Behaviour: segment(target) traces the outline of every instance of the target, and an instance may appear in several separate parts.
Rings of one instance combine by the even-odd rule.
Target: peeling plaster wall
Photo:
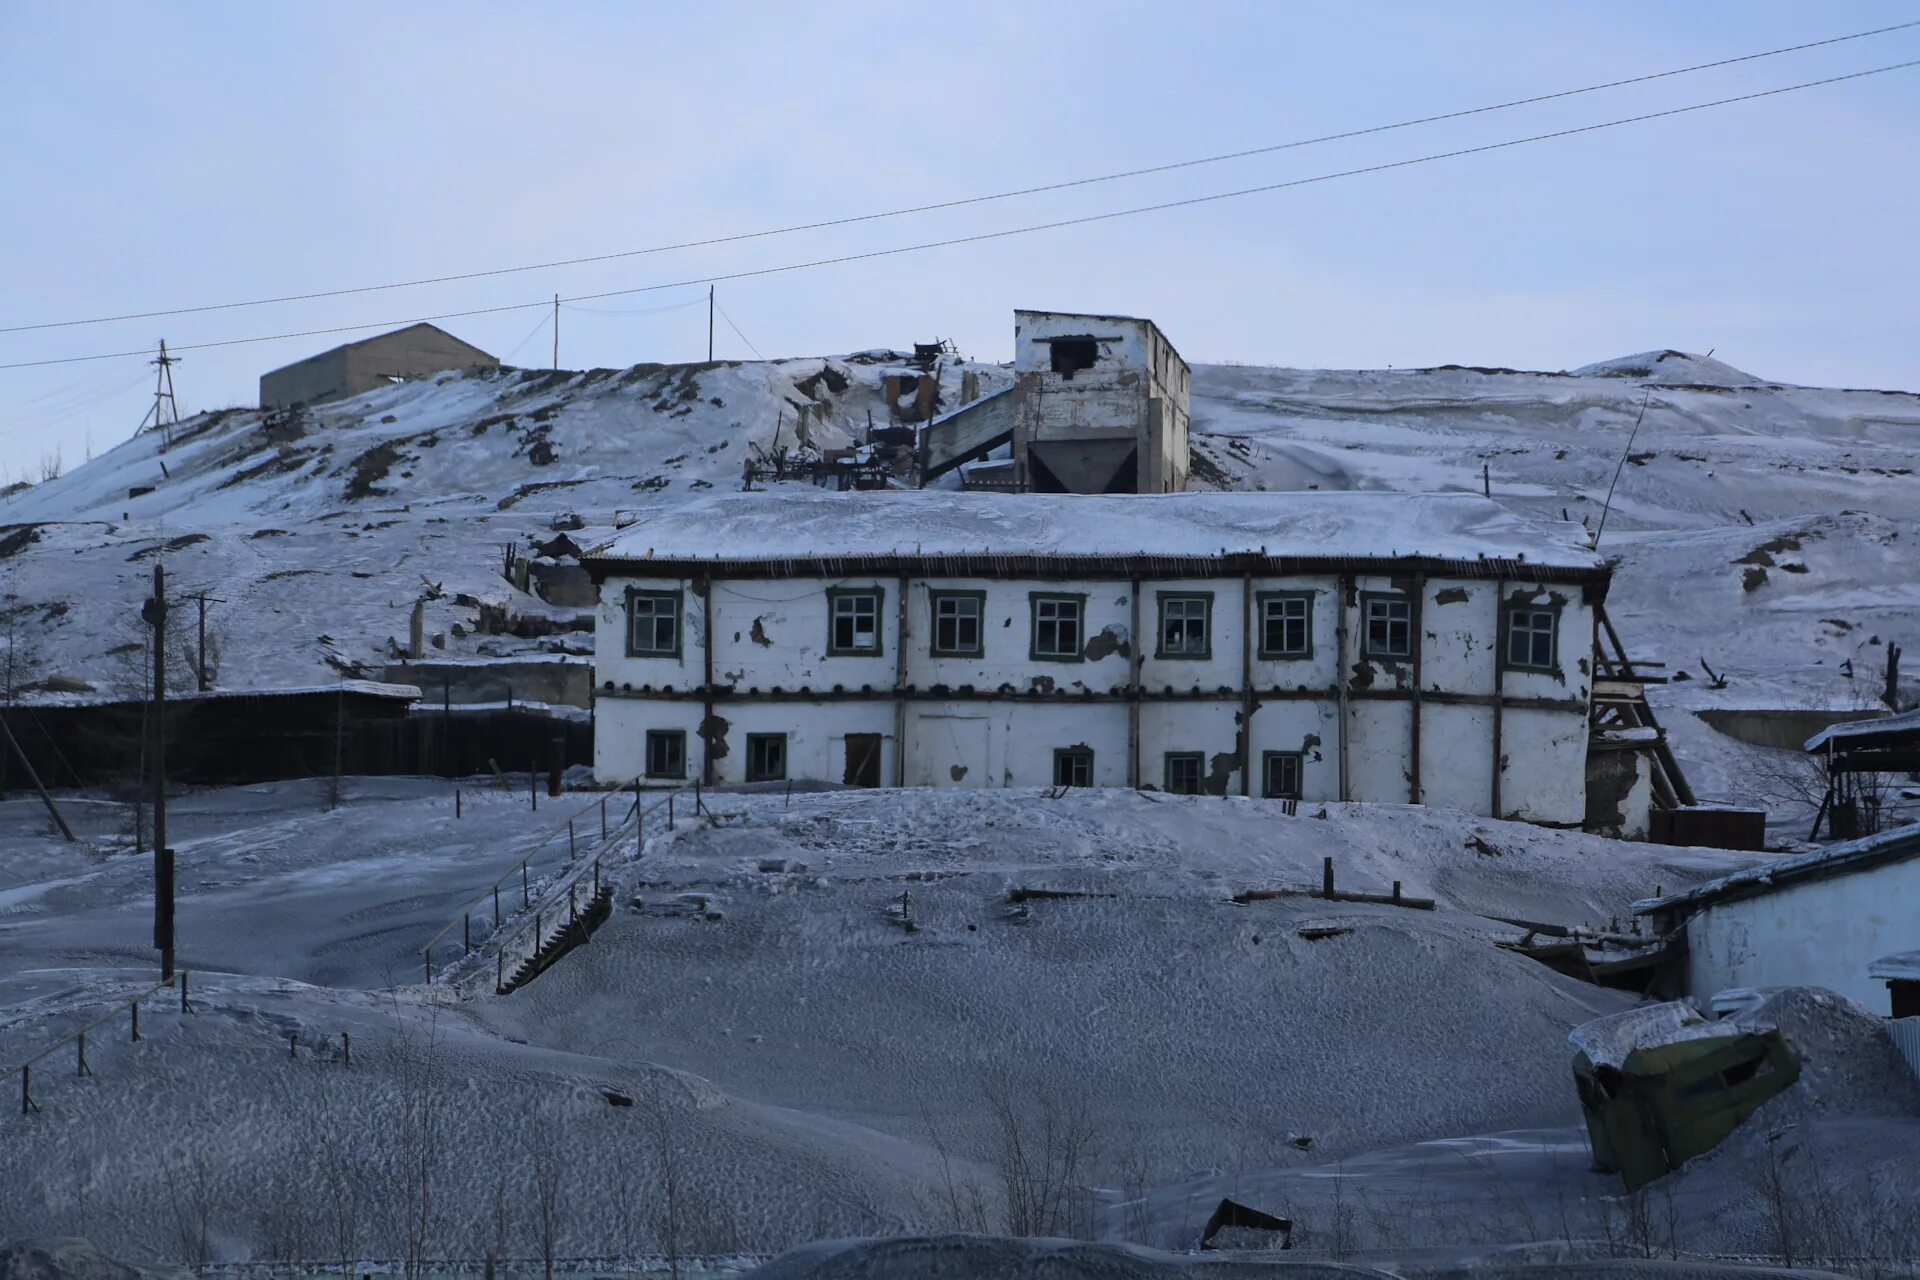
[[[1138,492],[1173,492],[1185,490],[1189,467],[1189,368],[1165,337],[1147,320],[1047,312],[1015,311],[1015,463],[1024,484],[1028,475],[1027,446],[1032,442],[1113,440],[1132,443],[1138,452]],[[1099,338],[1097,363],[1068,375],[1052,372],[1052,339],[1084,336]]]
[[[1794,882],[1752,898],[1708,904],[1687,923],[1688,993],[1703,997],[1734,987],[1776,985],[1817,985],[1854,999],[1882,1017],[1891,1013],[1890,997],[1884,982],[1867,977],[1867,966],[1877,958],[1913,947],[1913,902],[1920,899],[1920,859],[1908,859],[1822,880]]]
[[[729,782],[743,777],[746,732],[788,732],[791,776],[841,780],[846,733],[879,733],[886,739],[883,784],[895,784],[895,682],[919,691],[905,703],[905,781],[915,785],[1049,786],[1055,749],[1085,744],[1094,751],[1096,785],[1127,785],[1130,741],[1128,689],[1134,644],[1132,587],[1126,580],[1057,581],[962,578],[908,581],[905,668],[900,666],[899,578],[720,580],[714,584],[714,669],[728,752],[716,758],[716,777]],[[1370,691],[1413,689],[1413,661],[1362,657],[1363,601],[1370,592],[1412,593],[1413,579],[1361,574],[1344,602],[1336,576],[1254,579],[1254,711],[1242,742],[1243,579],[1144,580],[1139,594],[1140,658],[1139,782],[1162,787],[1166,752],[1201,751],[1210,789],[1259,792],[1263,752],[1302,752],[1304,800],[1340,798],[1340,708],[1330,689],[1347,684],[1349,796],[1396,804],[1411,798],[1413,708],[1409,700],[1365,697]],[[645,728],[688,729],[690,770],[698,773],[705,610],[698,582],[615,577],[602,584],[596,643],[600,717],[596,760],[604,776],[631,777],[641,767]],[[1585,818],[1588,678],[1593,618],[1578,589],[1509,583],[1508,603],[1560,600],[1558,673],[1505,672],[1504,695],[1578,703],[1578,711],[1506,706],[1502,713],[1501,816],[1574,826]],[[1491,580],[1428,580],[1414,627],[1421,639],[1420,684],[1423,694],[1491,696],[1502,601]],[[1484,814],[1492,808],[1493,707],[1421,700],[1420,795],[1426,803]],[[628,658],[625,653],[625,600],[629,589],[682,592],[683,648],[678,658]],[[829,656],[827,588],[872,587],[882,591],[879,656]],[[1308,592],[1312,600],[1310,656],[1279,660],[1258,658],[1259,593]],[[1075,663],[1031,657],[1033,592],[1084,595],[1083,657]],[[933,590],[977,592],[983,596],[982,654],[976,658],[931,656]],[[1201,657],[1160,657],[1159,599],[1162,593],[1211,595],[1209,652]],[[755,700],[754,690],[831,692],[837,685],[846,697],[812,702]],[[1260,689],[1320,691],[1315,697],[1259,697]],[[679,691],[681,700],[646,700],[641,687]],[[1337,631],[1344,612],[1348,632],[1343,670]]]

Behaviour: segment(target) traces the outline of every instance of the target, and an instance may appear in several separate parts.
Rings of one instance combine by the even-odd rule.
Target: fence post
[[[569,885],[569,926],[573,925],[577,918],[577,882]]]
[[[21,1066],[21,1114],[25,1116],[30,1114],[33,1104],[30,1091],[31,1069],[31,1064]]]
[[[82,1031],[77,1035],[77,1076],[84,1077],[92,1074],[86,1058],[86,1032]]]
[[[1395,905],[1399,904],[1402,896],[1401,883],[1398,879],[1392,882],[1392,900]]]
[[[601,863],[599,858],[596,858],[593,864],[594,895],[597,899],[601,891],[600,878]]]
[[[131,1015],[131,1041],[137,1043],[141,1039],[139,1027],[139,1006],[137,1000],[130,1005]]]
[[[289,1056],[291,1060],[297,1058],[297,1032],[289,1032]]]
[[[568,822],[569,852],[569,861],[573,860],[577,857],[576,850],[575,827],[574,820],[570,818]]]
[[[463,954],[471,954],[470,920],[470,912],[463,914]]]
[[[600,820],[601,838],[604,843],[608,833],[607,799],[604,795],[599,805],[600,813]]]
[[[538,777],[537,762],[530,761],[529,771],[530,775],[530,785],[529,790],[531,809],[536,812],[538,808]]]
[[[351,1044],[350,1033],[343,1031],[342,1035],[343,1061],[344,1065],[349,1067],[352,1065],[351,1052]]]
[[[1332,856],[1324,856],[1323,861],[1323,880],[1322,897],[1331,900],[1335,897],[1334,878],[1334,861]]]
[[[530,900],[528,888],[528,876],[527,867],[524,859],[521,865],[523,894],[523,910],[529,905]]]
[[[189,997],[189,975],[187,970],[181,970],[179,974],[179,981],[181,1013],[192,1013]]]
[[[667,807],[668,829],[671,833],[675,825],[674,818],[674,793],[669,793],[667,800]]]
[[[425,968],[425,979],[426,983],[431,984],[433,980],[433,975],[431,957],[431,952],[430,948],[423,953]]]
[[[696,807],[695,816],[697,817],[701,814],[703,806],[701,794],[701,782],[696,779],[693,790]]]
[[[460,788],[455,788],[456,814],[457,819],[462,817],[462,797]]]
[[[542,913],[535,912],[535,923],[533,953],[536,958],[541,948],[544,936],[544,931]]]
[[[496,932],[500,926],[501,918],[498,884],[496,880],[492,890],[493,902],[494,928]]]
[[[496,992],[497,994],[504,988],[504,951],[496,952]]]

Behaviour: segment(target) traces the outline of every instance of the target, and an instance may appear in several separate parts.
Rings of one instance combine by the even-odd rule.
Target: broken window
[[[631,657],[679,657],[681,652],[681,592],[634,591],[628,592],[628,637],[627,654]]]
[[[1311,657],[1312,593],[1262,593],[1260,601],[1259,657],[1263,659],[1291,659]]]
[[[1070,380],[1075,372],[1092,367],[1098,360],[1098,348],[1096,340],[1092,337],[1056,338],[1051,343],[1051,370]]]
[[[1091,787],[1093,777],[1093,751],[1089,748],[1082,746],[1054,750],[1054,786],[1059,787]]]
[[[1042,594],[1036,593],[1031,596],[1033,612],[1031,658],[1064,661],[1078,661],[1082,660],[1084,596],[1075,595]]]
[[[1157,658],[1206,659],[1210,654],[1210,616],[1212,597],[1209,593],[1175,594],[1162,592],[1158,596],[1160,640]]]
[[[1506,663],[1509,668],[1550,671],[1555,667],[1557,644],[1557,611],[1550,608],[1514,608],[1507,613]]]
[[[787,777],[787,735],[783,733],[753,733],[746,736],[746,782],[780,781]]]
[[[1204,755],[1200,752],[1170,752],[1165,754],[1165,790],[1172,794],[1196,795],[1201,793],[1204,774]]]
[[[932,635],[930,651],[933,656],[962,657],[977,657],[983,654],[982,619],[985,595],[981,592],[937,591],[931,593]]]
[[[1268,798],[1301,799],[1301,786],[1303,755],[1298,752],[1269,751],[1263,754],[1263,795]]]
[[[829,589],[830,631],[827,651],[829,655],[878,655],[881,651],[880,628],[882,593],[879,588],[862,588],[857,590]]]
[[[686,733],[682,730],[649,730],[646,735],[646,776],[653,778],[684,778],[686,774]]]
[[[1412,650],[1411,602],[1403,596],[1374,595],[1363,597],[1364,621],[1363,657],[1402,659],[1410,657]]]

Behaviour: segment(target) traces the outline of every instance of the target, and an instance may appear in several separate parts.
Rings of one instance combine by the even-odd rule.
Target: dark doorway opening
[[[878,734],[848,734],[845,739],[845,765],[843,781],[847,786],[877,788],[881,781],[881,751],[882,737]]]
[[[1075,372],[1093,367],[1098,358],[1097,341],[1091,337],[1054,339],[1051,343],[1051,370],[1070,380]]]

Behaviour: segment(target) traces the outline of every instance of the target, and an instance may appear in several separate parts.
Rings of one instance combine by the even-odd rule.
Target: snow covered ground
[[[618,910],[593,940],[521,992],[497,998],[485,977],[421,987],[410,968],[416,946],[565,812],[501,794],[471,794],[455,819],[444,783],[353,779],[336,811],[309,785],[218,790],[183,799],[172,815],[181,854],[181,947],[196,1013],[158,999],[131,1045],[124,1013],[90,1040],[91,1079],[58,1054],[36,1073],[37,1115],[0,1117],[0,1221],[18,1232],[80,1230],[110,1250],[170,1258],[331,1255],[343,1230],[370,1257],[402,1256],[410,1170],[434,1155],[432,1230],[441,1252],[475,1258],[504,1230],[503,1252],[529,1257],[547,1203],[563,1254],[637,1258],[663,1248],[666,1187],[672,1185],[680,1251],[766,1253],[805,1240],[952,1228],[957,1184],[997,1195],[997,1097],[1027,1124],[1080,1123],[1094,1137],[1078,1176],[1101,1191],[1073,1212],[1107,1238],[1182,1247],[1219,1194],[1244,1194],[1327,1231],[1329,1173],[1349,1172],[1401,1234],[1367,1236],[1376,1248],[1512,1240],[1516,1215],[1559,1201],[1589,1218],[1616,1188],[1584,1168],[1565,1036],[1574,1025],[1632,1003],[1494,946],[1517,932],[1489,914],[1598,923],[1638,898],[1742,866],[1751,856],[1636,845],[1407,807],[1327,806],[1284,818],[1270,802],[1106,792],[840,792],[714,796],[719,820],[660,834],[618,874]],[[13,1062],[152,983],[145,861],[57,844],[34,805],[0,804],[0,1062]],[[1236,892],[1314,885],[1327,855],[1343,888],[1437,898],[1435,911],[1287,897],[1236,905]],[[1518,1209],[1452,1214],[1505,1176]],[[1550,1159],[1555,1178],[1513,1175]],[[103,811],[82,826],[116,831]]]

